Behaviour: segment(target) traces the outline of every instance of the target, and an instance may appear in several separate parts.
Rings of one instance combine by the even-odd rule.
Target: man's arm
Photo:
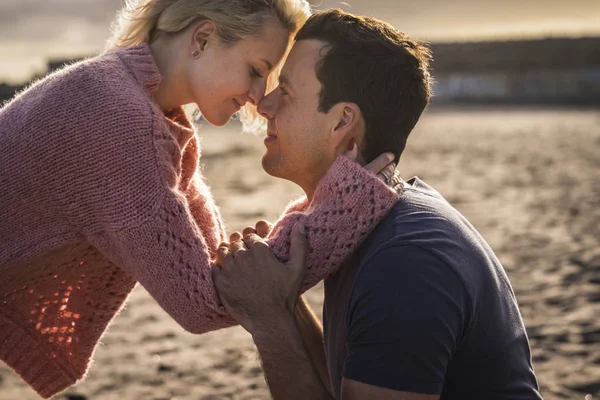
[[[295,308],[295,315],[298,327],[307,352],[314,367],[317,371],[322,382],[332,396],[333,396],[326,360],[324,345],[323,329],[319,319],[314,312],[306,300],[304,296],[301,295]],[[243,238],[253,233],[265,240],[272,228],[272,224],[264,220],[260,220],[253,226],[246,227],[242,232]],[[236,231],[230,238],[230,242],[242,239]],[[379,168],[376,164],[375,167]]]
[[[312,362],[308,353],[295,316],[291,315],[286,316],[282,315],[272,326],[258,327],[252,335],[254,341],[260,354],[267,382],[274,400],[287,399],[302,399],[329,400],[333,399]]]
[[[247,248],[239,241],[231,243],[231,250],[224,246],[219,248],[218,263],[223,267],[213,269],[213,280],[223,303],[231,314],[252,336],[261,356],[266,379],[274,400],[287,399],[332,399],[311,361],[303,340],[296,317],[296,306],[305,269],[304,260],[306,249],[306,239],[297,226],[293,229],[289,263],[281,263],[273,254],[266,243],[254,234],[245,237]],[[304,324],[303,330],[307,333],[314,333],[314,325]],[[305,318],[306,312],[301,310]]]
[[[370,399],[393,400],[439,400],[441,396],[418,393],[399,391],[367,384],[362,382],[351,380],[352,379],[342,378],[341,395],[341,400],[365,400]]]
[[[312,310],[308,303],[301,295],[295,310],[295,314],[302,339],[310,357],[311,361],[319,376],[323,384],[327,389],[329,393],[333,396],[324,348],[324,343],[323,330],[319,320]]]

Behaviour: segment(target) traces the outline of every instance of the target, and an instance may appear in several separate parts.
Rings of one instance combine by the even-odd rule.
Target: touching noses
[[[258,105],[257,110],[259,114],[268,120],[274,119],[275,117],[277,107],[274,92],[273,92],[263,98]]]
[[[263,98],[265,94],[266,88],[266,79],[261,79],[255,83],[250,89],[248,93],[248,100],[255,106],[259,104]]]

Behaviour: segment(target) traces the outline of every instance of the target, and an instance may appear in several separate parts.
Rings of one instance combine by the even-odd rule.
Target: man
[[[220,269],[214,271],[215,284],[225,306],[244,328],[250,331],[260,353],[268,383],[274,399],[344,399],[461,400],[541,399],[533,370],[527,336],[510,283],[497,258],[478,232],[432,188],[416,177],[404,183],[404,191],[397,205],[344,266],[325,280],[324,327],[324,356],[317,351],[323,338],[319,327],[302,301],[295,309],[303,271],[304,241],[300,225],[293,236],[291,259],[286,265],[278,262],[258,235],[249,234],[219,251]],[[358,162],[365,163],[386,150],[400,157],[408,137],[431,96],[428,71],[429,50],[383,22],[334,11],[313,15],[300,31],[280,76],[280,86],[261,101],[259,110],[269,121],[263,165],[269,174],[295,182],[303,188],[309,199],[333,160],[356,143],[359,151]]]

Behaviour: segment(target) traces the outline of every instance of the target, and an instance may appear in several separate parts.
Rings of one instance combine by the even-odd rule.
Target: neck
[[[154,94],[154,99],[161,109],[165,112],[179,107],[190,102],[185,100],[187,91],[185,83],[181,77],[185,76],[182,72],[177,70],[174,66],[184,64],[178,61],[179,54],[174,50],[178,47],[173,45],[172,41],[167,38],[158,37],[150,46],[157,66],[161,75],[161,82],[157,90]]]
[[[309,203],[312,202],[315,193],[320,182],[325,176],[328,170],[328,166],[327,168],[323,168],[320,172],[311,174],[308,178],[301,181],[298,180],[294,182],[299,185],[302,189],[307,197]]]
[[[307,197],[309,203],[312,202],[313,197],[316,190],[316,185],[315,187],[309,188],[303,188],[304,191]]]

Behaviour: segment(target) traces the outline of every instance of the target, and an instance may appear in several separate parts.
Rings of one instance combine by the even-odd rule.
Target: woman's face
[[[268,77],[273,69],[281,60],[289,43],[290,35],[275,18],[270,18],[266,22],[261,36],[241,39],[232,46],[226,47],[220,44],[216,31],[198,39],[200,50],[195,57],[190,56],[187,73],[193,102],[197,104],[204,119],[215,126],[221,126],[226,124],[237,111],[248,102],[257,105],[264,96]]]

